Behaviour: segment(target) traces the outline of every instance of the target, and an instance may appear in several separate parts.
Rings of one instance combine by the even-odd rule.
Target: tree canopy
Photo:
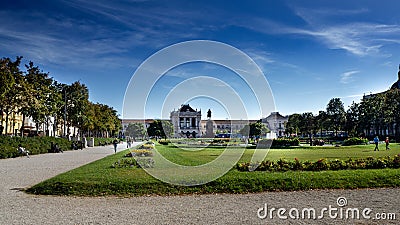
[[[0,59],[0,101],[1,121],[6,120],[6,132],[8,129],[8,122],[12,113],[20,113],[24,117],[31,117],[36,124],[37,131],[39,124],[47,124],[46,129],[50,129],[49,124],[50,118],[54,118],[54,127],[51,129],[57,130],[59,125],[65,122],[69,126],[77,128],[80,135],[87,135],[106,136],[113,135],[121,129],[121,123],[116,110],[109,106],[98,103],[94,104],[89,101],[89,91],[86,85],[77,81],[70,84],[64,84],[56,81],[32,62],[25,65],[25,71],[21,70],[20,66],[22,57],[17,57],[14,61],[9,58],[4,58]],[[22,131],[23,125],[17,128]]]

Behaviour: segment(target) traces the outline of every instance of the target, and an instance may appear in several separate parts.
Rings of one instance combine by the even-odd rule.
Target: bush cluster
[[[157,142],[160,144],[164,145],[168,145],[170,142],[170,140],[168,139],[161,139]]]
[[[150,150],[140,149],[136,149],[134,150],[133,150],[126,154],[125,157],[151,157],[153,156],[153,152]]]
[[[99,138],[95,137],[94,140],[94,144],[95,146],[106,145],[111,145],[113,142],[114,138]]]
[[[7,158],[12,158],[20,156],[17,150],[19,144],[20,144],[29,151],[31,155],[46,153],[50,150],[51,142],[58,144],[59,148],[63,150],[63,151],[67,150],[71,150],[71,142],[66,139],[62,138],[50,137],[18,137],[0,136],[0,159]]]
[[[345,146],[357,145],[368,144],[368,139],[364,138],[352,137],[354,138],[350,138],[345,140],[344,141],[342,145]]]
[[[272,147],[284,147],[295,146],[299,146],[300,144],[300,142],[298,138],[278,138],[273,140],[271,148]]]
[[[236,164],[236,169],[240,171],[249,171],[250,168],[253,168],[258,165],[256,171],[284,172],[289,170],[294,171],[312,171],[335,170],[360,169],[373,169],[396,168],[400,168],[400,154],[393,157],[387,156],[389,157],[377,158],[370,157],[363,159],[353,159],[341,160],[337,159],[333,160],[320,159],[320,160],[314,162],[308,161],[301,162],[296,158],[292,161],[281,159],[277,161],[264,161],[259,164],[251,164],[250,162],[240,163]]]
[[[154,160],[151,158],[136,158],[138,159],[132,158],[124,158],[122,159],[121,159],[111,165],[112,168],[150,168],[154,167]]]

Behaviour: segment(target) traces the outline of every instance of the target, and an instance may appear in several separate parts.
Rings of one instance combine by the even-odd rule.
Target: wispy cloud
[[[381,50],[386,43],[398,43],[400,34],[400,25],[396,24],[390,24],[354,21],[349,20],[341,23],[334,20],[330,17],[337,16],[349,16],[369,12],[368,9],[343,10],[339,9],[335,10],[329,9],[310,9],[293,7],[294,13],[306,23],[298,26],[289,25],[265,18],[250,18],[246,20],[236,21],[238,25],[261,33],[278,35],[285,34],[300,35],[309,36],[319,41],[330,49],[341,49],[358,56],[382,56],[387,57],[390,56]]]
[[[309,28],[298,29],[296,28],[289,28],[288,31],[290,32],[309,35],[320,40],[331,49],[342,49],[359,56],[374,55],[379,55],[388,56],[381,52],[382,45],[382,38],[385,37],[386,41],[396,42],[400,33],[400,26],[396,24],[386,24],[372,23],[352,21],[350,20],[344,23],[341,23],[334,19],[335,17],[352,16],[369,12],[369,10],[365,8],[357,9],[310,9],[293,7],[294,12],[308,24]]]
[[[346,84],[350,83],[350,82],[354,81],[354,79],[353,75],[358,73],[361,71],[353,70],[355,71],[350,71],[342,73],[340,77],[341,77],[340,80],[341,83]]]

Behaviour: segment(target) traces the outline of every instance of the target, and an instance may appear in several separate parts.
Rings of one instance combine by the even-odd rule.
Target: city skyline
[[[340,97],[347,107],[353,101],[359,102],[364,94],[377,93],[387,90],[397,79],[399,58],[400,17],[397,12],[400,5],[397,1],[337,1],[333,2],[325,1],[273,1],[230,2],[198,1],[103,1],[89,2],[80,0],[64,1],[4,1],[0,14],[3,22],[0,26],[0,37],[1,57],[24,56],[24,63],[32,61],[51,76],[62,83],[71,83],[78,80],[89,87],[91,101],[104,103],[114,107],[122,115],[125,90],[135,71],[147,58],[163,48],[181,42],[195,40],[210,40],[228,44],[240,50],[252,58],[261,69],[273,93],[276,111],[284,115],[325,110],[328,100]],[[166,96],[173,87],[193,77],[206,76],[223,81],[248,101],[251,108],[255,101],[230,70],[214,64],[195,63],[178,66],[169,71],[160,79],[150,97],[156,105],[160,96]],[[201,108],[204,113],[211,107],[215,119],[229,119],[229,114],[218,101],[205,98],[193,98],[176,104],[176,109],[182,104],[189,103],[194,107]],[[156,107],[148,110],[149,118],[164,117]],[[249,119],[259,119],[260,114],[249,114]]]

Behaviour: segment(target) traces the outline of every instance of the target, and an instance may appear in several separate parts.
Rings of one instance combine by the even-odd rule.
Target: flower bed
[[[151,158],[136,158],[138,159],[132,158],[123,158],[125,159],[121,159],[111,165],[112,168],[150,168],[154,167],[154,160]]]
[[[341,160],[337,159],[333,160],[320,159],[320,160],[314,162],[308,161],[301,162],[296,158],[292,161],[281,159],[277,161],[264,161],[259,164],[256,170],[257,171],[283,172],[291,170],[292,171],[312,171],[335,170],[358,169],[367,169],[400,168],[400,154],[395,156],[391,157],[376,158],[370,157],[363,159],[355,159]],[[238,163],[235,168],[240,171],[249,171],[249,168],[254,168],[258,163],[252,165],[249,161],[244,163]]]
[[[149,150],[141,149],[134,149],[136,150],[131,150],[130,152],[125,155],[125,157],[151,157],[153,156],[153,152]]]

